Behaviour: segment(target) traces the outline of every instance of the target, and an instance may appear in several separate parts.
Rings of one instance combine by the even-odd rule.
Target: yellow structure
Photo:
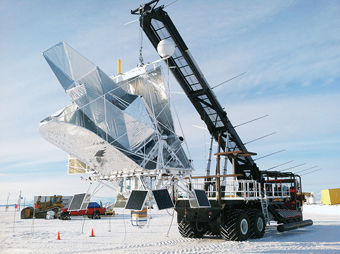
[[[122,74],[121,71],[121,61],[122,60],[118,59],[118,74]]]
[[[107,209],[106,213],[105,211],[105,217],[110,216],[114,217],[115,215],[115,211],[110,209]]]
[[[68,174],[83,174],[90,170],[90,167],[88,166],[84,163],[75,157],[69,155],[68,166]]]
[[[338,189],[331,189],[321,190],[322,197],[321,202],[322,203],[326,205],[329,205],[340,204],[340,188],[336,188]]]

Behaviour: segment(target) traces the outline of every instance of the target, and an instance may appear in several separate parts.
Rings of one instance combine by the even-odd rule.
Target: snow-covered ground
[[[178,232],[175,216],[170,228],[172,217],[165,211],[151,210],[151,218],[148,225],[141,228],[135,227],[130,224],[130,215],[128,210],[117,209],[118,215],[112,218],[106,217],[99,220],[82,219],[81,217],[74,217],[69,221],[37,219],[20,219],[20,212],[14,213],[14,208],[6,213],[3,207],[0,212],[0,253],[124,253],[223,253],[227,252],[242,253],[340,253],[340,206],[331,206],[315,205],[311,206],[304,206],[304,219],[310,219],[314,220],[314,225],[296,230],[280,233],[276,229],[276,225],[267,226],[265,237],[258,239],[251,239],[244,242],[232,242],[221,239],[206,238],[202,239],[192,239],[182,238]],[[89,237],[93,228],[95,237]],[[56,240],[59,231],[61,240]]]

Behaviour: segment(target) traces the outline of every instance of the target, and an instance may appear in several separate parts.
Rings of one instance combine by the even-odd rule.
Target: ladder
[[[270,219],[268,209],[268,201],[265,195],[263,194],[265,193],[262,193],[260,201],[261,201],[261,205],[262,211],[264,215],[266,222],[267,225],[270,225]]]

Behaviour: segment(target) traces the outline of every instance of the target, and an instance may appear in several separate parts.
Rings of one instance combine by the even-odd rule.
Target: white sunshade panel
[[[45,122],[40,125],[40,133],[46,140],[85,163],[95,170],[105,175],[110,175],[110,173],[120,171],[130,171],[141,170],[140,166],[117,149],[91,131],[79,126],[73,124],[62,122]],[[101,156],[95,156],[99,154]]]
[[[85,85],[87,89],[91,89],[99,95],[102,95],[109,91],[113,91],[114,94],[119,97],[123,97],[127,94],[123,89],[119,88],[115,82],[98,67],[64,42],[61,42],[42,53],[43,55],[63,87],[66,91],[80,85]]]
[[[143,97],[138,97],[123,111],[127,114],[141,122],[151,128],[155,130],[155,128],[154,124],[153,124],[150,116],[149,109],[147,109],[146,103]]]
[[[157,121],[161,123],[161,126],[157,126],[163,131],[168,132],[168,130],[174,131],[174,125],[172,117],[169,103],[162,77],[161,69],[157,68],[155,71],[151,71],[131,80],[125,81],[118,83],[125,91],[130,92],[136,95],[140,95],[144,99],[148,106],[148,108],[153,110]]]
[[[43,55],[60,82],[66,91],[75,81],[94,69],[95,65],[88,60],[64,42],[60,42],[54,46],[44,52],[43,51]]]
[[[148,72],[144,74],[132,79],[118,83],[125,91],[132,93],[136,95],[140,95],[147,105],[148,109],[152,109],[156,118],[157,122],[159,122],[158,127],[161,133],[168,135],[168,139],[166,141],[175,153],[179,160],[181,161],[182,165],[180,165],[173,160],[165,164],[168,166],[177,167],[181,167],[190,168],[191,166],[188,159],[186,154],[181,146],[181,142],[178,142],[178,138],[175,132],[174,128],[174,124],[171,112],[169,100],[166,92],[162,74],[162,70],[159,67],[154,70]],[[167,151],[164,151],[164,157],[169,158]]]
[[[158,132],[170,136],[166,141],[172,151],[163,151],[166,166],[191,168],[190,163],[178,140],[178,136],[174,132],[174,126],[169,103],[163,80],[161,68],[157,68],[151,71],[146,71],[135,78],[117,84],[96,66],[65,43],[61,42],[43,53],[44,56],[63,87],[72,100],[73,104],[45,119],[41,122],[40,131],[45,139],[78,159],[98,172],[105,174],[125,168],[130,171],[141,163],[145,155],[141,155],[141,151],[149,151],[155,143],[152,139],[156,136]],[[95,156],[99,150],[105,151],[104,156]],[[181,163],[173,157],[174,152]]]
[[[68,94],[71,98],[94,123],[102,130],[128,150],[132,147],[140,147],[142,143],[153,135],[154,131],[150,125],[151,120],[144,117],[145,121],[144,123],[134,119],[128,115],[132,112],[131,108],[138,104],[139,98],[135,95],[129,94],[122,89],[111,79],[97,67],[65,43],[60,43],[45,52],[44,55],[57,76],[70,76],[73,81],[73,85],[66,84],[62,84]],[[125,112],[123,110],[130,102],[134,103],[134,99],[138,101]],[[140,110],[144,107],[143,111],[146,112],[145,105],[139,102],[138,106]],[[106,99],[103,92],[109,92],[110,99]]]

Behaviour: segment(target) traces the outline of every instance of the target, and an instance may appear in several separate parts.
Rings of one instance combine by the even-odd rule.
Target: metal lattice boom
[[[219,146],[224,151],[242,151],[247,153],[247,149],[241,140],[216,97],[210,86],[196,63],[189,50],[167,13],[163,10],[164,6],[154,8],[158,1],[152,1],[131,12],[131,14],[140,14],[140,25],[156,50],[158,44],[161,40],[168,39],[172,40],[175,44],[175,53],[168,59],[167,64],[170,69],[195,108],[200,115],[201,119],[205,122],[210,133],[216,141],[219,140]],[[240,178],[252,179],[262,181],[262,176],[259,169],[250,155],[245,157],[237,157],[236,161],[236,174],[242,174]],[[229,139],[227,143],[227,134],[229,134]]]

